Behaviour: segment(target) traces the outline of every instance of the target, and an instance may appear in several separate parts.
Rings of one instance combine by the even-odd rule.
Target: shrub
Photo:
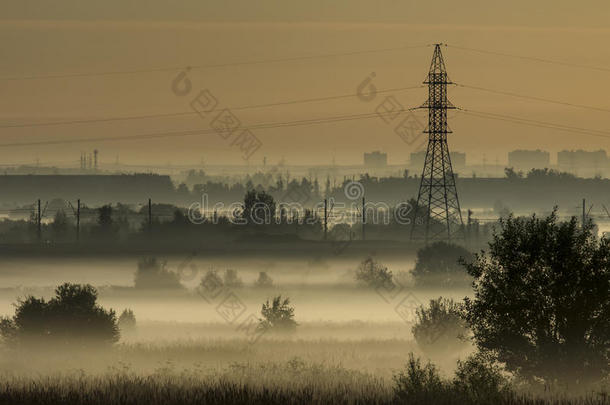
[[[369,257],[361,262],[355,274],[355,277],[357,281],[365,285],[374,288],[393,286],[392,273],[387,268],[380,263],[376,261],[371,257]]]
[[[443,242],[437,242],[418,250],[417,255],[416,264],[412,272],[416,285],[421,286],[433,286],[452,287],[468,285],[473,279],[469,276],[460,262],[461,259],[467,261],[472,260],[472,254],[467,250],[460,246]]]
[[[122,332],[133,332],[136,327],[136,319],[134,314],[131,309],[125,309],[121,314],[118,320],[118,324],[119,328]]]
[[[290,299],[286,297],[283,301],[281,295],[274,297],[271,303],[268,300],[262,305],[261,314],[263,318],[259,320],[258,330],[280,332],[291,332],[295,331],[298,325],[294,318],[294,308],[290,306]]]
[[[237,275],[237,271],[233,269],[227,269],[224,274],[224,284],[226,287],[235,288],[239,288],[243,286],[243,283],[241,279]]]
[[[116,321],[116,316],[114,310],[106,310],[97,304],[97,290],[90,285],[84,285],[65,283],[55,289],[55,297],[48,301],[42,298],[28,297],[24,300],[19,300],[16,306],[15,315],[11,318],[3,318],[0,324],[0,334],[5,342],[14,345],[26,345],[35,343],[52,344],[64,344],[74,347],[92,345],[96,346],[114,344],[119,338],[119,331]]]
[[[434,404],[447,390],[447,384],[443,382],[436,367],[430,362],[422,366],[420,359],[415,357],[410,353],[405,369],[399,372],[393,376],[394,384],[394,395],[402,402],[413,404]]]
[[[419,347],[425,352],[429,354],[445,355],[463,348],[468,344],[464,338],[468,331],[465,320],[462,318],[460,306],[452,300],[439,297],[438,299],[430,300],[428,307],[420,306],[416,311],[416,322],[412,328],[412,332]]]
[[[498,403],[505,397],[510,394],[510,383],[507,377],[503,375],[501,368],[489,357],[481,353],[473,354],[463,362],[458,359],[458,364],[452,384],[455,392],[459,393],[465,403],[477,404]]]
[[[458,367],[452,380],[443,379],[434,365],[429,362],[424,365],[411,352],[404,370],[400,371],[393,376],[394,384],[395,403],[419,404],[423,405],[436,404],[507,404],[520,403],[511,387],[510,382],[502,373],[501,369],[492,362],[491,358],[479,353],[470,357],[464,362],[458,361]]]
[[[157,260],[157,258],[152,257],[139,260],[134,282],[135,288],[140,289],[183,289],[178,274],[171,271],[166,268],[166,262]]]
[[[259,274],[258,278],[255,282],[255,286],[257,287],[264,288],[269,288],[273,286],[273,279],[265,272],[259,272]]]
[[[202,278],[199,288],[204,292],[213,292],[223,287],[224,283],[222,279],[218,275],[217,271],[213,269],[208,269],[206,273]]]

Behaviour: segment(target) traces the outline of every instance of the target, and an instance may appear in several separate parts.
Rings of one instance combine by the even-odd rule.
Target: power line
[[[364,50],[335,53],[312,55],[248,61],[187,66],[192,69],[209,69],[252,65],[298,61],[356,55],[387,52],[392,51],[427,47],[429,45],[409,45],[407,46]],[[149,73],[175,71],[182,70],[186,66],[172,67],[109,71],[59,74],[49,75],[37,75],[8,77],[0,78],[0,80],[9,81],[47,79],[53,79],[104,76]]]
[[[610,112],[610,109],[587,105],[566,102],[555,100],[534,96],[523,95],[515,93],[497,90],[489,89],[481,87],[467,85],[461,84],[455,84],[459,87],[467,88],[497,94],[526,99],[567,106],[591,110],[606,112]]]
[[[201,130],[191,130],[163,132],[121,136],[109,137],[99,137],[83,139],[70,139],[4,143],[0,144],[0,148],[5,147],[34,146],[68,144],[91,142],[110,141],[136,140],[145,139],[162,138],[180,136],[204,135],[217,133],[216,129],[203,129]],[[338,116],[271,123],[262,123],[243,127],[251,130],[256,129],[266,129],[324,124],[380,117],[384,113],[380,114],[376,113],[370,113]],[[393,114],[400,112],[410,111],[413,109],[399,109],[388,114]]]
[[[472,48],[453,45],[446,45],[456,49],[479,53],[512,58],[537,62],[548,64],[552,64],[564,66],[569,67],[593,70],[599,71],[610,72],[610,68],[595,66],[578,64],[566,62],[557,61],[543,58],[517,55],[486,50]]]
[[[79,124],[119,121],[136,120],[143,119],[198,115],[197,111],[191,111],[187,112],[165,113],[113,117],[59,121],[40,123],[26,123],[18,124],[0,125],[0,129],[53,126]],[[357,95],[353,93],[351,94],[329,96],[314,98],[292,100],[262,104],[248,105],[228,108],[231,110],[242,110],[262,108],[285,105],[305,103],[355,97]],[[416,86],[378,90],[377,93],[397,92],[415,89],[424,88],[420,85]]]
[[[491,119],[509,122],[536,127],[556,130],[593,136],[605,138],[610,138],[610,132],[594,130],[585,128],[575,127],[547,122],[504,115],[473,110],[461,109],[461,111],[468,115],[475,116],[481,118]]]

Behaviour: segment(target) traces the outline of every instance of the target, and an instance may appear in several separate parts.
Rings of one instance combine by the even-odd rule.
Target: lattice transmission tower
[[[448,78],[443,57],[441,51],[441,44],[436,44],[428,76],[424,84],[428,84],[429,94],[428,99],[420,108],[428,109],[428,128],[423,132],[428,134],[428,144],[417,201],[417,205],[414,209],[414,219],[411,234],[411,239],[422,239],[427,242],[431,240],[443,240],[447,241],[464,238],[463,224],[456,185],[446,136],[452,132],[447,124],[447,113],[449,109],[456,109],[447,97],[447,85],[452,83]]]

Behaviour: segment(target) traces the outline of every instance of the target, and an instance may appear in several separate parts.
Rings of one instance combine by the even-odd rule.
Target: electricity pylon
[[[428,145],[417,201],[417,205],[414,209],[414,219],[411,231],[411,239],[422,239],[427,242],[431,240],[443,240],[448,241],[464,238],[463,224],[456,185],[447,140],[447,135],[452,132],[449,128],[447,121],[447,113],[449,109],[456,109],[447,97],[447,85],[452,83],[448,78],[443,57],[441,51],[441,44],[436,44],[428,76],[424,84],[428,84],[429,94],[428,99],[420,108],[428,109],[428,126],[424,133],[428,133]]]

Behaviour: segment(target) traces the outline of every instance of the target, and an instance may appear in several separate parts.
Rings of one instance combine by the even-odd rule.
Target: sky
[[[449,99],[461,109],[450,112],[450,150],[466,152],[468,164],[507,161],[507,152],[514,149],[542,149],[550,151],[554,163],[556,152],[563,149],[610,149],[610,50],[610,3],[606,1],[440,1],[436,2],[347,0],[295,2],[279,1],[85,1],[3,0],[0,11],[0,164],[27,163],[78,165],[80,153],[99,149],[101,163],[165,164],[259,164],[283,161],[289,164],[360,164],[364,151],[387,151],[390,164],[404,164],[425,138],[405,142],[393,130],[404,118],[423,126],[427,119],[424,109],[403,114],[388,124],[374,113],[389,96],[406,109],[419,106],[426,100],[425,78],[435,43],[441,43],[450,79],[459,85],[449,87]],[[261,144],[247,160],[239,146],[240,129],[226,138],[210,129],[215,115],[228,108]],[[192,113],[191,102],[205,89],[218,103],[215,110],[202,116]],[[186,96],[172,91],[173,80],[188,65],[191,90]],[[359,85],[373,73],[376,98],[368,102],[356,96]],[[311,120],[351,116],[360,118],[312,124]],[[516,124],[514,117],[533,125]]]

